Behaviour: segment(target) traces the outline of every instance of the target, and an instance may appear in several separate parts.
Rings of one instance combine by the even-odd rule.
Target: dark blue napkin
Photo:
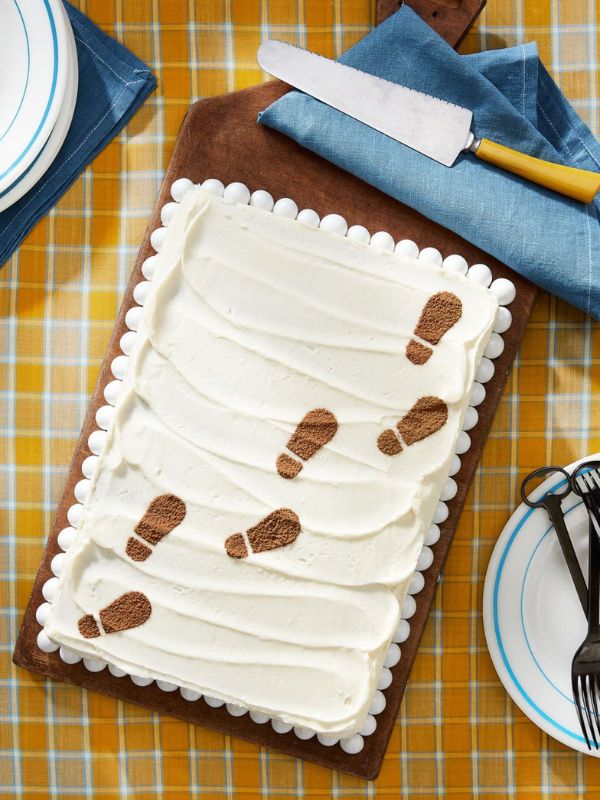
[[[65,7],[72,25],[77,48],[79,72],[79,88],[74,116],[66,139],[54,162],[38,183],[18,202],[0,214],[0,265],[4,264],[30,230],[55,204],[83,170],[118,132],[124,127],[156,85],[156,80],[147,66],[120,44],[105,34],[88,18],[65,1]]]
[[[464,153],[452,168],[445,167],[304,94],[294,91],[283,96],[259,116],[259,121],[290,136],[304,146],[473,242],[539,285],[600,319],[600,199],[586,206],[536,186]],[[461,57],[406,5],[340,57],[342,62],[379,76],[473,109],[475,136],[487,137],[534,156],[594,171],[600,171],[600,145],[542,66],[534,44]],[[349,222],[368,224],[368,218]]]

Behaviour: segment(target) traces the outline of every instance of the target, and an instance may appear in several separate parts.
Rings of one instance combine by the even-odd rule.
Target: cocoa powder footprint
[[[411,338],[406,348],[406,356],[414,365],[422,365],[427,362],[434,350],[422,342],[433,345],[437,345],[446,332],[459,320],[462,314],[462,304],[459,298],[452,293],[444,291],[431,296],[426,303],[413,333],[421,342]]]
[[[101,635],[128,630],[141,625],[149,619],[152,609],[150,602],[144,593],[133,591],[121,595],[108,606],[99,612],[100,626],[92,614],[88,614],[81,617],[78,622],[78,630],[84,638],[95,638]]]
[[[166,494],[155,497],[148,506],[143,516],[134,529],[135,533],[148,544],[155,546],[168,534],[184,520],[186,512],[185,502],[173,494]],[[138,539],[132,536],[128,540],[126,546],[126,553],[132,560],[140,562],[145,560],[152,554],[152,549]]]
[[[440,430],[446,422],[448,417],[448,407],[440,398],[432,396],[426,396],[419,399],[396,425],[399,437],[393,429],[387,429],[380,434],[377,441],[378,449],[386,455],[391,456],[396,455],[402,451],[404,445],[409,446],[430,436]]]
[[[301,525],[297,514],[290,509],[282,508],[269,514],[256,525],[246,531],[247,543],[242,533],[237,533],[228,537],[225,542],[225,550],[230,557],[239,559],[246,558],[249,554],[248,545],[252,553],[258,553],[280,548],[295,541],[301,530]]]
[[[319,408],[308,412],[299,423],[286,445],[287,449],[297,457],[296,458],[284,453],[280,454],[276,463],[278,474],[285,479],[294,479],[303,468],[303,463],[312,457],[335,436],[338,428],[337,418],[330,410]]]

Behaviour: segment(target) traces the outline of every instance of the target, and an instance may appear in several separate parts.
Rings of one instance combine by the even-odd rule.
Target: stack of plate
[[[78,82],[77,56],[73,32],[61,0],[0,0],[0,212],[12,205],[41,180],[60,150],[70,126],[76,102]]]

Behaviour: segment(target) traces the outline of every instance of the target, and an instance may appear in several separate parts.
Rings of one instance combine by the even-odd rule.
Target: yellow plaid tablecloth
[[[81,0],[76,4],[105,30],[114,35],[156,70],[160,89],[36,228],[0,274],[0,569],[0,794],[21,798],[159,799],[336,797],[461,798],[584,798],[600,794],[600,762],[574,753],[541,733],[511,702],[498,680],[487,653],[481,619],[482,581],[492,547],[516,500],[520,475],[544,463],[566,463],[600,448],[599,358],[600,329],[579,312],[544,294],[539,298],[470,493],[379,780],[370,784],[263,750],[248,744],[15,669],[11,653],[66,471],[127,278],[185,110],[195,99],[249,86],[262,79],[254,59],[257,45],[268,36],[286,39],[330,55],[338,54],[364,35],[375,21],[371,0]],[[488,0],[488,7],[462,47],[466,52],[537,40],[542,58],[584,119],[598,132],[598,50],[600,38],[595,0]]]

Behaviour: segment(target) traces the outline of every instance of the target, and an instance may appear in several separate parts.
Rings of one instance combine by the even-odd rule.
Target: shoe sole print
[[[427,345],[437,345],[450,328],[457,323],[462,314],[462,303],[457,296],[449,292],[444,291],[436,294],[429,298],[425,305],[413,334],[421,340],[411,339],[406,348],[406,356],[414,365],[422,365],[426,363],[433,353],[433,348]]]
[[[102,635],[128,630],[141,625],[149,619],[152,609],[150,602],[142,592],[133,591],[123,594],[98,613],[99,623],[92,614],[87,614],[81,617],[78,622],[78,630],[83,637],[89,639],[98,637]]]
[[[338,423],[334,413],[321,407],[308,412],[299,423],[286,445],[287,449],[294,454],[295,458],[285,453],[279,455],[276,464],[278,474],[285,479],[294,479],[303,468],[303,463],[311,458],[336,435]]]
[[[128,540],[126,546],[126,554],[133,560],[139,562],[145,561],[152,554],[153,550],[149,545],[155,546],[176,527],[184,520],[186,509],[184,502],[174,494],[165,494],[154,498],[148,506],[143,516],[134,529],[139,539],[132,536]]]
[[[403,449],[434,434],[444,426],[448,417],[448,407],[440,398],[432,396],[426,396],[419,399],[406,414],[396,425],[396,431],[392,429],[387,429],[380,434],[377,440],[378,449],[385,455],[392,456],[399,454]]]
[[[301,531],[300,520],[295,512],[287,508],[281,508],[269,514],[256,525],[248,529],[245,536],[240,533],[233,534],[225,540],[225,549],[230,558],[241,559],[245,558],[252,553],[259,553],[279,548],[293,543]]]

